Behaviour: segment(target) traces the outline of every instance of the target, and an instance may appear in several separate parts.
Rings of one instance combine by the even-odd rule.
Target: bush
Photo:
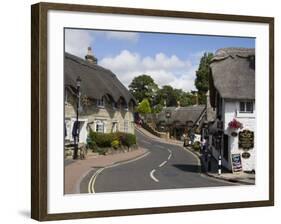
[[[100,148],[98,146],[96,152],[101,155],[106,155],[107,149],[108,148]]]
[[[197,142],[194,142],[193,146],[192,146],[195,151],[199,151],[201,147],[201,145],[199,141],[195,141]]]
[[[120,144],[119,140],[115,140],[111,142],[111,147],[115,149],[119,148]]]
[[[125,146],[130,147],[135,144],[136,144],[136,136],[132,134],[120,132],[112,133],[99,133],[91,131],[90,130],[89,137],[90,141],[88,142],[95,142],[90,144],[96,145],[96,147],[107,148],[105,147],[109,148],[111,147],[117,149],[120,145],[124,145]]]
[[[124,135],[122,140],[123,142],[121,143],[129,148],[133,145],[137,144],[136,143],[136,136],[132,134],[127,134],[125,135]]]

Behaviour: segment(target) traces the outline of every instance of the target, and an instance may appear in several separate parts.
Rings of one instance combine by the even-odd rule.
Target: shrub
[[[201,145],[199,141],[195,141],[197,142],[194,142],[193,146],[192,146],[195,151],[199,151],[201,147]]]
[[[97,150],[96,150],[98,154],[102,155],[106,155],[107,149],[108,148],[101,148],[97,147]]]
[[[120,144],[119,140],[115,140],[111,142],[111,147],[115,149],[119,148]]]
[[[94,142],[89,144],[91,144],[97,147],[105,148],[106,147],[111,147],[117,149],[120,145],[124,145],[128,147],[130,147],[135,144],[136,144],[136,136],[132,134],[120,132],[112,133],[100,133],[94,132],[90,130],[89,137],[90,141],[88,142]]]
[[[132,134],[126,134],[125,136],[124,134],[123,145],[124,145],[128,147],[129,149],[132,145],[136,144],[136,136]]]

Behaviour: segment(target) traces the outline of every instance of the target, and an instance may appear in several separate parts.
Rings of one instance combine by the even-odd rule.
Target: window
[[[100,121],[96,121],[96,130],[95,131],[99,133],[104,133],[104,122]]]
[[[103,96],[102,98],[97,100],[97,107],[103,107],[101,108],[105,107],[105,100]]]
[[[252,101],[247,101],[243,102],[240,102],[239,112],[242,113],[253,113],[253,108],[254,106]]]
[[[117,103],[113,101],[112,104],[112,109],[115,110],[117,109]]]
[[[129,122],[128,121],[124,121],[124,132],[127,133],[129,132]]]
[[[118,130],[118,123],[117,122],[113,122],[112,125],[112,132],[117,132]]]

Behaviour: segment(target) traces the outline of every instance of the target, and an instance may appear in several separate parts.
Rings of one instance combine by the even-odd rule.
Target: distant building
[[[217,159],[221,151],[222,159],[222,165],[231,171],[232,163],[231,159],[233,154],[240,154],[242,161],[242,167],[244,171],[255,171],[256,145],[256,122],[255,99],[255,49],[241,48],[225,48],[217,51],[210,65],[210,89],[207,102],[207,119],[209,123],[209,144],[212,155]],[[221,142],[218,141],[218,126],[219,120],[221,120],[222,128]]]
[[[81,97],[79,109],[80,138],[80,142],[86,142],[89,129],[91,129],[96,132],[107,133],[120,131],[121,132],[134,133],[134,119],[133,110],[136,103],[135,99],[126,88],[111,71],[98,65],[97,60],[92,53],[91,48],[88,48],[88,53],[85,57],[85,60],[65,52],[64,69],[65,103],[65,114],[66,140],[73,141],[72,133],[73,125],[76,119],[76,80],[79,75],[81,79]]]
[[[182,139],[183,134],[188,134],[190,130],[200,133],[200,130],[196,129],[201,127],[204,120],[204,116],[206,116],[205,111],[206,113],[206,106],[204,105],[192,105],[194,106],[180,107],[168,107],[164,108],[161,112],[156,115],[156,124],[157,130],[163,132],[163,131],[167,131],[169,132],[171,137],[178,139]]]

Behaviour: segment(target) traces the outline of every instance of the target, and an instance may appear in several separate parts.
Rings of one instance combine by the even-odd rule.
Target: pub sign
[[[244,130],[240,132],[239,133],[238,142],[239,148],[241,148],[245,150],[248,150],[254,147],[254,132],[249,130]]]

